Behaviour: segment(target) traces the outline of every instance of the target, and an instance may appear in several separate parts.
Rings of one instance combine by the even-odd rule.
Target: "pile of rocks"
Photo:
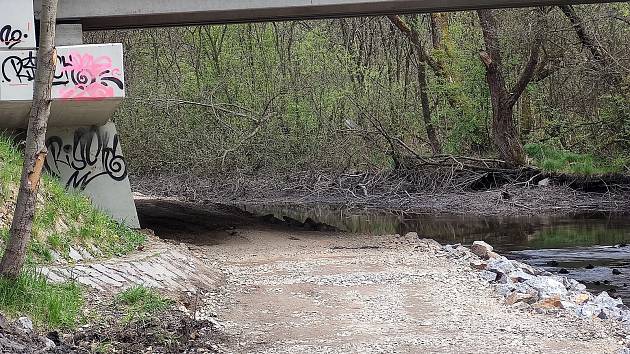
[[[37,353],[59,349],[54,352],[62,352],[62,348],[57,348],[57,343],[48,337],[39,336],[34,330],[32,321],[26,317],[21,317],[14,322],[10,322],[0,313],[0,352],[5,353]]]
[[[441,248],[450,258],[455,258],[467,263],[476,270],[480,278],[495,286],[498,293],[503,296],[507,305],[523,308],[530,308],[538,312],[545,312],[561,310],[567,310],[581,317],[621,320],[625,325],[630,327],[630,308],[623,304],[622,299],[613,299],[605,291],[596,296],[587,291],[585,285],[564,276],[555,275],[547,271],[501,256],[495,252],[492,246],[482,241],[475,241],[470,249],[459,245],[448,245]]]

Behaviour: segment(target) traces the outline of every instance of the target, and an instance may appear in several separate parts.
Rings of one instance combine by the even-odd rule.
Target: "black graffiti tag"
[[[61,137],[55,136],[49,138],[46,143],[49,153],[46,163],[46,169],[59,178],[62,164],[74,170],[66,182],[66,188],[85,190],[89,183],[100,177],[108,177],[116,181],[123,181],[127,176],[127,167],[123,156],[117,153],[119,146],[119,139],[116,133],[111,140],[109,134],[95,127],[81,128],[76,130],[72,144],[66,144]]]
[[[16,80],[21,84],[27,83],[33,81],[35,77],[36,63],[36,58],[33,51],[29,51],[29,54],[25,57],[14,55],[6,57],[1,66],[2,76],[4,82],[8,82],[10,83]]]
[[[60,54],[57,58],[59,65],[56,69],[54,75],[53,86],[65,86],[71,83],[75,86],[84,88],[89,84],[96,82],[97,78],[102,85],[107,86],[109,82],[115,85],[121,90],[124,88],[124,84],[120,79],[113,76],[110,69],[103,71],[92,78],[88,78],[85,71],[67,70],[73,65],[67,62],[72,60],[72,56],[67,57]],[[35,80],[35,73],[37,66],[36,53],[30,50],[27,55],[23,57],[16,55],[12,55],[5,58],[0,65],[1,77],[3,82],[9,83],[24,84],[29,83]]]
[[[16,45],[22,42],[23,40],[28,38],[28,34],[24,33],[20,29],[15,29],[10,25],[4,25],[0,30],[0,44],[2,44],[10,49],[11,49]]]

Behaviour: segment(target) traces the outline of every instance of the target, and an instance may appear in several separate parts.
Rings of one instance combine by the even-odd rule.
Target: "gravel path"
[[[231,340],[227,344],[227,351],[239,353],[587,353],[617,353],[621,346],[621,332],[612,323],[599,320],[584,320],[568,315],[538,314],[506,306],[488,285],[466,266],[436,254],[426,242],[408,237],[381,237],[268,230],[239,230],[235,237],[227,239],[216,245],[195,247],[194,252],[225,273],[225,284],[211,295],[209,310],[217,314]]]

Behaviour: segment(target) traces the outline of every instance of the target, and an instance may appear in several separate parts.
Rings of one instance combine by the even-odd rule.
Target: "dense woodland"
[[[128,98],[116,117],[127,159],[133,174],[254,175],[289,174],[301,171],[369,171],[399,168],[410,158],[423,160],[436,156],[451,155],[499,159],[514,167],[534,163],[546,169],[580,173],[627,172],[630,152],[630,3],[609,4],[357,18],[87,33],[88,42],[123,42],[125,47]]]

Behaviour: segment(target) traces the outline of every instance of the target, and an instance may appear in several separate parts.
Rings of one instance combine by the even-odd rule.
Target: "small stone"
[[[569,271],[567,269],[563,268],[561,270],[560,268],[559,274],[569,274]]]
[[[488,262],[488,266],[487,269],[498,274],[508,274],[516,269],[512,263],[510,261],[501,259],[493,259]]]
[[[586,290],[586,286],[573,279],[569,279],[569,282],[570,284],[568,288],[572,291],[579,292],[584,292],[582,291]]]
[[[530,295],[532,294],[528,294],[520,293],[515,291],[506,297],[505,302],[508,305],[512,305],[518,302],[533,302],[534,296]]]
[[[497,275],[496,273],[484,270],[484,271],[479,272],[479,274],[481,277],[483,279],[489,282],[495,282],[497,279]]]
[[[589,269],[593,269],[595,268],[593,264],[589,264],[584,268]]]
[[[619,275],[623,273],[617,269],[613,269],[612,272],[613,275]]]
[[[538,186],[545,187],[550,185],[550,178],[545,178],[543,179],[538,182]]]
[[[580,305],[586,302],[590,299],[590,295],[589,294],[581,293],[583,294],[579,294],[574,298],[574,302],[579,305]]]
[[[474,241],[472,246],[471,247],[471,252],[479,257],[483,259],[490,259],[490,257],[489,253],[493,251],[494,249],[492,246],[483,241]]]
[[[562,308],[562,302],[559,296],[553,296],[539,301],[532,305],[534,308],[549,309]]]
[[[79,246],[78,251],[83,258],[87,260],[91,260],[95,258],[84,248]]]
[[[470,263],[470,264],[473,269],[480,270],[485,270],[487,267],[487,263],[481,260],[472,260]]]
[[[48,338],[44,337],[43,338],[45,345],[44,351],[45,350],[46,351],[55,348],[56,346],[55,342]]]
[[[26,333],[29,333],[33,331],[33,322],[27,317],[21,317],[16,321],[16,325],[18,329]]]

